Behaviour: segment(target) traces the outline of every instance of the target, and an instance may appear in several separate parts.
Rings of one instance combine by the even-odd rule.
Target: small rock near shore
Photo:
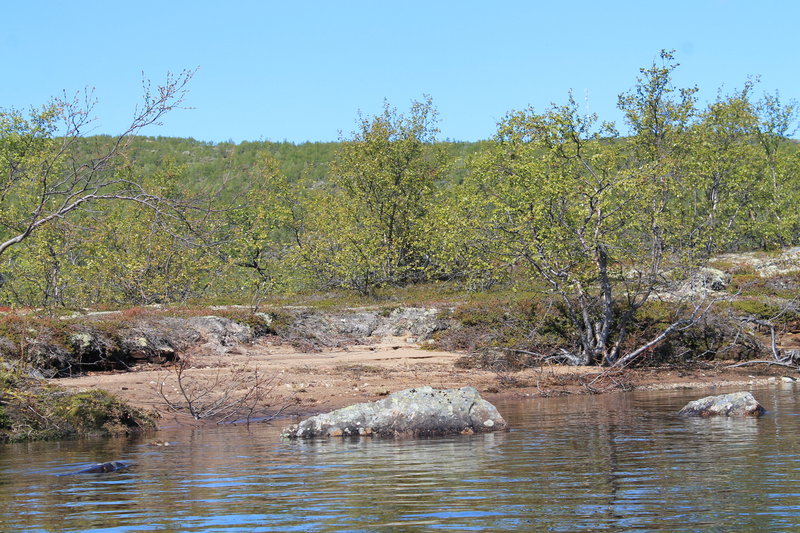
[[[99,463],[77,471],[64,474],[59,474],[62,475],[95,474],[108,473],[130,468],[133,464],[120,461],[110,461],[112,462]]]
[[[506,423],[493,404],[481,398],[477,390],[471,386],[458,389],[436,389],[426,386],[397,392],[380,401],[357,404],[327,413],[314,416],[284,430],[282,436],[288,438],[304,438],[343,436],[407,437],[420,437],[491,432],[506,429]]]
[[[764,407],[760,405],[750,392],[737,392],[723,395],[705,397],[688,403],[678,414],[684,416],[698,416],[702,417],[719,416],[746,417],[760,417],[765,411]]]

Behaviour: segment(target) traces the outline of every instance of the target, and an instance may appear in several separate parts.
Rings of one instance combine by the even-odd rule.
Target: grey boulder
[[[713,416],[756,417],[760,416],[766,411],[753,396],[750,392],[736,392],[733,393],[715,396],[710,396],[693,401],[687,404],[678,414],[685,416],[693,416],[708,417]]]
[[[314,416],[284,430],[281,436],[289,438],[304,438],[347,436],[408,437],[420,437],[491,432],[506,429],[506,422],[492,404],[482,398],[474,387],[465,387],[458,389],[436,389],[426,386],[397,392],[380,401],[357,404],[327,413]]]

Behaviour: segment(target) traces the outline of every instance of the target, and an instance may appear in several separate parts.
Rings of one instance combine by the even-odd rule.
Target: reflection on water
[[[429,530],[686,530],[800,530],[800,456],[798,446],[800,405],[794,387],[756,390],[756,396],[770,412],[763,419],[682,419],[673,414],[689,400],[697,398],[697,392],[645,393],[535,400],[498,405],[513,428],[509,433],[408,441],[339,440],[304,442],[280,441],[277,426],[224,427],[194,431],[165,431],[154,438],[176,442],[174,447],[150,447],[145,441],[113,440],[25,444],[0,447],[0,521],[3,530],[46,531],[320,531]],[[111,459],[136,463],[131,469],[103,475],[58,475]]]

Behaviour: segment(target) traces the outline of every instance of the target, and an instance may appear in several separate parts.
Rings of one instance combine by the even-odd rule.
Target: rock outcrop
[[[723,395],[705,397],[688,403],[678,414],[684,416],[698,416],[702,417],[719,416],[746,417],[757,417],[762,415],[766,411],[749,392],[737,392]]]
[[[710,267],[701,267],[696,270],[685,283],[684,285],[687,290],[692,290],[696,291],[700,289],[715,291],[724,291],[729,284],[731,280],[730,274],[718,269]]]
[[[769,278],[792,273],[800,270],[800,247],[793,247],[782,251],[776,254],[766,254],[762,252],[747,252],[733,253],[720,255],[715,257],[714,261],[724,264],[734,265],[734,268],[741,269],[745,268],[753,271],[762,278]]]
[[[176,353],[191,348],[196,355],[223,355],[235,346],[252,342],[254,336],[251,328],[227,318],[215,316],[201,316],[189,318],[167,317],[133,321],[131,326],[120,331],[121,343],[126,352],[130,353],[135,360],[168,361],[174,359]]]
[[[506,422],[492,404],[481,398],[477,390],[472,387],[464,387],[460,389],[435,389],[426,386],[397,392],[380,401],[358,404],[310,418],[284,430],[282,436],[290,438],[306,438],[343,436],[420,437],[491,432],[506,429]]]
[[[446,329],[452,326],[451,322],[440,317],[440,310],[433,308],[400,307],[393,309],[362,309],[328,313],[307,309],[285,311],[289,314],[289,321],[279,329],[278,334],[287,341],[307,351],[324,348],[340,348],[354,344],[365,344],[387,337],[405,337],[407,342],[422,342],[430,339],[434,332]]]
[[[433,308],[402,307],[392,310],[388,317],[381,317],[380,323],[370,334],[375,337],[408,336],[415,342],[427,340],[437,331],[447,329],[450,325],[444,320],[439,318],[440,310]]]

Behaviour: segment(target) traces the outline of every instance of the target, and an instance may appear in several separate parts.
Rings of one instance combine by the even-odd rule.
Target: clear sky
[[[700,86],[702,99],[713,99],[721,87],[724,93],[742,87],[748,76],[760,76],[759,92],[779,91],[784,100],[800,99],[797,39],[800,28],[800,0],[546,1],[419,1],[185,0],[83,1],[3,0],[0,36],[0,107],[23,109],[44,103],[52,96],[94,86],[97,99],[95,133],[117,133],[123,130],[141,96],[142,72],[156,83],[168,72],[198,67],[185,104],[193,108],[168,114],[164,126],[147,128],[143,134],[190,137],[206,141],[247,140],[330,141],[353,130],[358,111],[378,113],[385,99],[402,110],[429,93],[440,113],[441,139],[474,140],[491,138],[498,122],[508,111],[529,106],[542,111],[552,102],[563,103],[570,88],[579,102],[604,120],[620,121],[616,95],[633,87],[640,67],[649,66],[662,49],[675,49],[680,67],[675,77],[680,86]]]

